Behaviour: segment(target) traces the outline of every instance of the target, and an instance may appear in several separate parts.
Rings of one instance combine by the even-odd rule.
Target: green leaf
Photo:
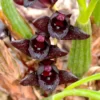
[[[78,81],[70,85],[66,88],[63,90],[69,90],[77,87],[81,85],[90,81],[99,80],[100,80],[100,73],[96,73],[98,74],[95,74],[91,76],[89,76]]]
[[[44,100],[62,100],[62,98],[69,96],[81,96],[90,98],[90,97],[95,99],[93,100],[100,100],[100,93],[96,91],[83,89],[72,89],[74,90],[69,90],[63,91],[54,95],[51,96],[47,98],[41,99]]]
[[[100,26],[100,0],[99,0],[94,10],[93,15],[95,23]]]
[[[84,11],[84,9],[82,10],[81,11],[77,20],[79,22],[77,23],[84,24],[88,23],[89,20],[91,15],[92,15],[93,12],[95,8],[97,3],[98,3],[99,0],[91,0],[88,6]],[[79,4],[79,7],[83,5],[81,5]],[[78,9],[80,10],[81,8]],[[82,0],[78,0],[80,1]],[[83,7],[84,7],[85,6],[83,6]],[[83,16],[84,16],[84,17],[83,18]]]
[[[6,21],[10,21],[9,22],[10,25],[7,27],[11,26],[12,30],[14,30],[16,36],[20,37],[21,38],[27,38],[25,39],[33,37],[32,36],[32,31],[30,27],[29,26],[25,21],[20,15],[17,10],[14,4],[13,0],[1,0],[1,2],[2,10],[4,14],[7,19]]]

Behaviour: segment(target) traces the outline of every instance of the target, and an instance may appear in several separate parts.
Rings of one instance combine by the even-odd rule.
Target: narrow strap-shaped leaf
[[[7,19],[6,21],[9,21],[9,23],[11,26],[12,30],[14,30],[16,34],[14,34],[20,37],[18,38],[25,38],[25,39],[33,37],[32,36],[32,31],[30,27],[29,26],[25,21],[20,15],[16,9],[15,4],[14,6],[13,0],[2,0],[1,3],[2,8],[3,12]]]

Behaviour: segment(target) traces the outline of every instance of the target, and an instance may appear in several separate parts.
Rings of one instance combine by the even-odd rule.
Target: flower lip
[[[74,82],[78,80],[79,79],[70,72],[63,70],[58,70],[56,66],[54,64],[50,64],[49,66],[49,63],[45,65],[41,63],[40,63],[38,68],[37,71],[30,73],[23,79],[22,78],[21,84],[25,86],[28,85],[34,86],[38,86],[46,92],[50,92],[49,93],[53,91],[59,84],[64,84]],[[45,61],[47,61],[46,59]],[[49,61],[51,61],[50,59]]]
[[[69,28],[69,21],[66,15],[62,13],[58,12],[57,12],[53,14],[50,19],[48,26],[48,31],[50,35],[51,36],[55,38],[61,39],[65,36],[67,35]]]

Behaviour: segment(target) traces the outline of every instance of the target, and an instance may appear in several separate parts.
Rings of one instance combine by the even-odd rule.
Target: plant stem
[[[65,97],[70,96],[81,96],[91,98],[89,97],[96,99],[96,100],[100,100],[100,93],[99,93],[95,91],[83,89],[79,89],[75,90],[76,89],[72,90],[69,90],[61,92],[47,98],[43,99],[44,100],[60,100]]]
[[[91,38],[84,40],[73,40],[72,43],[72,49],[71,47],[68,63],[68,67],[71,71],[72,73],[79,77],[81,77],[88,69],[90,65],[91,61],[91,54],[90,50],[91,46]],[[90,20],[87,24],[83,25],[82,25],[78,23],[77,22],[77,26],[83,30],[87,33],[91,35],[91,27]]]
[[[99,14],[100,10],[100,0],[99,0],[94,10],[93,15],[95,23],[100,26],[100,12]]]
[[[98,74],[95,74],[91,76],[84,78],[70,85],[66,88],[63,90],[69,90],[74,88],[80,86],[80,85],[90,81],[99,80],[100,80],[100,73],[96,73]]]
[[[87,71],[90,66],[91,62],[91,35],[90,38],[85,40],[73,40],[72,43],[72,47],[70,51],[68,63],[68,67],[71,71],[74,74],[79,77],[80,77]],[[86,5],[84,0],[78,0],[78,1],[80,12],[79,16],[76,22],[76,26],[77,26],[88,34],[92,35],[90,34],[92,33],[91,30],[90,17],[98,1],[99,0],[91,0],[89,5],[86,9]],[[81,9],[82,8],[84,9]]]
[[[86,0],[77,0],[79,7],[80,12],[84,10],[85,12],[86,8]]]

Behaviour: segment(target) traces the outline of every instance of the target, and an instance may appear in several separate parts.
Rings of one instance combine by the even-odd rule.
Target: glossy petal
[[[43,17],[42,17],[34,21],[33,24],[37,29],[43,32],[48,32],[48,27],[49,17],[45,16]]]
[[[24,0],[15,0],[13,1],[19,5],[24,5]]]
[[[35,72],[31,72],[33,73],[29,73],[29,74],[25,76],[26,77],[22,79],[20,83],[21,85],[26,86],[28,85],[33,86],[39,86],[38,81],[37,74],[36,76]]]
[[[38,0],[45,5],[45,6],[50,7],[54,5],[57,1],[58,0]]]
[[[23,40],[25,39],[21,40],[12,41],[11,44],[16,48],[27,55],[31,56],[30,55],[28,50],[29,46],[29,40]]]
[[[70,83],[74,82],[78,80],[78,78],[70,72],[62,70],[59,71],[60,84],[63,84]]]
[[[67,35],[69,28],[69,19],[65,14],[58,12],[54,13],[50,18],[50,20],[48,26],[48,31],[51,37],[59,39],[61,39]]]
[[[77,27],[71,26],[70,24],[69,31],[67,34],[62,40],[81,40],[86,39],[90,37],[90,35],[85,33],[85,32],[81,30]]]
[[[46,59],[50,59],[60,57],[67,55],[68,52],[66,52],[60,49],[56,46],[55,45],[51,45],[50,48],[48,56],[47,55]]]
[[[30,54],[32,58],[42,60],[48,55],[49,49],[49,44],[45,41],[42,42],[37,40],[37,37],[39,36],[34,36],[30,41],[29,49],[28,49]]]

